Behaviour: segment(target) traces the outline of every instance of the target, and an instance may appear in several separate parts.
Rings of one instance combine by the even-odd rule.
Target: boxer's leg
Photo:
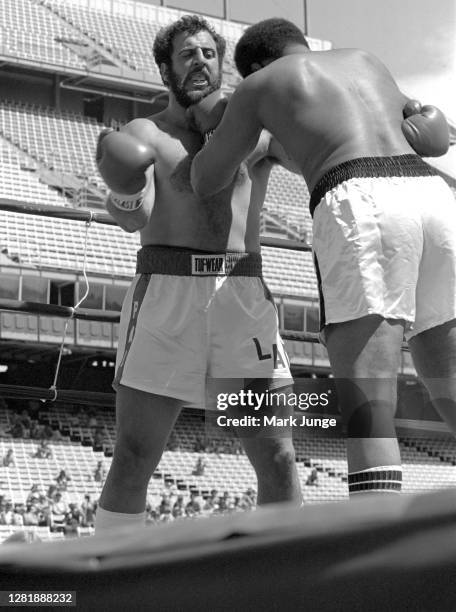
[[[328,325],[326,329],[327,348],[344,422],[347,429],[347,452],[350,493],[394,491],[399,491],[401,478],[400,471],[401,459],[394,426],[397,392],[397,376],[404,325],[400,320],[388,320],[376,315],[371,315],[348,322]]]
[[[147,393],[119,385],[116,400],[117,438],[112,463],[103,488],[96,517],[96,532],[98,533],[106,529],[131,524],[143,524],[147,489],[149,481],[160,460],[171,432],[182,408],[182,400]]]
[[[447,423],[454,433],[456,433],[456,318],[444,324],[437,326],[418,334],[409,340],[409,344],[415,367],[419,376],[429,392],[433,405]]]
[[[293,416],[294,408],[287,402],[286,397],[292,390],[291,386],[278,388],[273,390],[269,389],[268,381],[263,379],[256,379],[247,388],[259,394],[266,392],[276,395],[280,400],[272,406],[263,405],[256,411],[246,411],[252,416],[259,418],[262,422],[261,427],[242,427],[236,428],[239,438],[256,474],[258,487],[257,500],[258,505],[281,502],[290,502],[300,505],[302,501],[302,494],[296,464],[296,458],[292,438],[292,425],[279,426],[275,425],[265,426],[262,420],[265,416],[275,415],[280,419],[286,419]],[[240,416],[239,411],[228,411],[230,416]]]

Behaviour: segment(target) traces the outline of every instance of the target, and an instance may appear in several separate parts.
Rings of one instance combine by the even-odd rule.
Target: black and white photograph
[[[456,609],[456,10],[454,0],[39,0],[0,0],[0,607],[71,608],[84,611],[234,612],[450,612]]]

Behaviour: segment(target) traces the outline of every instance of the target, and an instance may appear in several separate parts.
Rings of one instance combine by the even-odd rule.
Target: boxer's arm
[[[257,93],[252,83],[247,80],[240,85],[231,98],[226,109],[221,122],[205,146],[193,159],[191,171],[191,180],[193,189],[199,197],[208,198],[231,184],[240,165],[254,150],[257,145],[262,129],[257,112]]]
[[[272,162],[280,165],[289,171],[295,174],[302,176],[302,171],[292,157],[288,155],[284,148],[278,140],[271,135],[268,151],[268,156]]]
[[[270,132],[264,129],[263,128],[258,143],[254,150],[245,161],[246,161],[248,167],[252,168],[261,163],[268,162],[271,166],[276,164],[281,166],[293,173],[301,175],[301,172],[298,166],[290,156],[285,151],[285,150],[278,140],[274,138]]]

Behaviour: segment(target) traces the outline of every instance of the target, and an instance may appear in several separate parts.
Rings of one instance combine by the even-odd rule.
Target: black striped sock
[[[400,493],[402,486],[402,470],[401,466],[392,465],[394,466],[382,466],[374,467],[348,474],[348,483],[350,496],[362,493]]]

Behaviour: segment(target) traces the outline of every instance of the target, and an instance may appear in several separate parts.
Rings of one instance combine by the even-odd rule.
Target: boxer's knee
[[[296,457],[294,449],[291,443],[288,445],[284,445],[277,449],[276,449],[271,458],[272,463],[275,474],[280,478],[285,477],[293,472],[296,468]]]
[[[287,438],[271,439],[265,438],[246,442],[245,447],[246,452],[257,474],[271,479],[278,479],[283,478],[295,470],[295,464],[296,460],[295,451],[291,439]]]
[[[157,459],[153,450],[150,446],[130,436],[120,436],[117,440],[112,463],[112,469],[118,477],[127,479],[131,485],[136,484],[140,485],[149,480],[156,466]]]

